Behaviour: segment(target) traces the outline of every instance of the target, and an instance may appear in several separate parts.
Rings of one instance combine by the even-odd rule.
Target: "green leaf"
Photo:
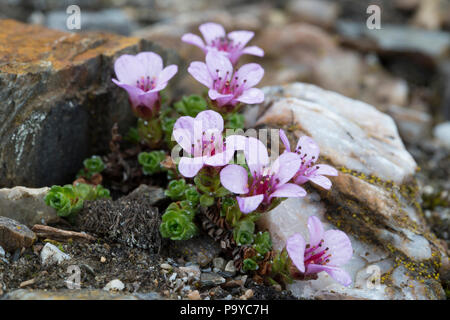
[[[191,187],[185,190],[185,196],[186,200],[190,202],[193,207],[196,207],[199,203],[200,199],[200,195],[195,187]]]
[[[225,128],[234,129],[243,129],[244,127],[245,119],[243,115],[239,113],[233,113],[228,115],[225,124]]]
[[[200,205],[203,207],[208,207],[213,205],[215,201],[214,197],[211,197],[207,195],[204,194],[200,196]]]
[[[258,270],[259,268],[259,264],[258,266],[257,262],[250,258],[246,258],[248,259],[244,259],[242,268],[244,272],[253,271]]]
[[[160,232],[163,237],[168,238],[172,240],[187,240],[193,237],[197,232],[197,228],[192,219],[192,218],[185,214],[184,214],[182,210],[173,210],[174,209],[169,207],[166,211],[162,217],[162,222],[160,226]]]
[[[255,240],[254,246],[253,246],[258,253],[262,255],[264,255],[268,252],[272,250],[272,243],[270,235],[270,233],[266,231],[267,232],[260,232],[256,235]]]
[[[169,197],[173,200],[175,201],[180,200],[184,200],[185,198],[185,191],[187,190],[188,186],[183,178],[179,180],[172,180],[168,185],[168,187],[166,191],[165,190],[165,195]]]
[[[154,151],[150,152],[141,152],[138,156],[138,161],[141,165],[142,167],[143,173],[147,175],[151,175],[166,170],[161,166],[161,162],[165,160],[166,156],[165,152],[163,151]]]
[[[207,101],[200,96],[196,95],[192,95],[188,97],[185,96],[179,101],[174,104],[176,111],[182,115],[186,116],[195,117],[198,113],[207,109]]]
[[[236,242],[238,246],[247,245],[253,244],[254,238],[253,234],[255,229],[255,224],[253,221],[245,219],[238,222],[235,227],[233,231],[233,235]]]

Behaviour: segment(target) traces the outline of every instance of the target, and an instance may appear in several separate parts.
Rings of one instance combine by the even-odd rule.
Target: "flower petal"
[[[159,92],[146,92],[139,95],[140,104],[145,106],[149,108],[153,108],[155,104],[159,99],[160,95],[159,96]]]
[[[210,45],[212,41],[216,39],[217,38],[225,37],[225,32],[224,28],[220,24],[214,23],[206,23],[199,26],[199,29],[203,36],[207,44]]]
[[[236,199],[238,203],[240,209],[242,213],[247,214],[252,212],[255,211],[263,200],[264,199],[264,195],[260,194],[261,195],[257,195],[248,197],[241,197],[237,196]]]
[[[193,153],[192,146],[194,143],[194,118],[187,116],[182,117],[178,118],[174,125],[173,133],[173,137],[176,142],[189,154]]]
[[[306,190],[301,187],[295,184],[291,183],[288,183],[276,188],[276,190],[271,194],[269,198],[276,197],[302,197],[306,196]]]
[[[221,94],[215,90],[214,89],[210,89],[208,92],[208,96],[209,96],[211,100],[215,100],[225,98],[227,98],[231,100],[234,97],[233,94]]]
[[[241,166],[237,165],[229,165],[221,170],[220,175],[220,179],[221,183],[225,188],[234,193],[239,194],[245,194],[249,192],[248,185],[248,174],[246,169]]]
[[[238,77],[238,82],[240,86],[244,86],[245,89],[251,88],[260,82],[264,75],[264,70],[259,64],[255,63],[250,63],[244,65],[240,67],[238,71],[236,72],[235,77]]]
[[[306,243],[304,239],[301,234],[297,233],[287,239],[286,244],[286,249],[290,258],[294,264],[300,272],[305,272],[304,257]]]
[[[281,140],[286,150],[285,152],[290,152],[290,144],[289,140],[286,135],[283,129],[280,129],[279,133],[280,137]]]
[[[299,150],[302,156],[302,157],[307,163],[310,159],[314,163],[318,158],[320,150],[319,147],[315,141],[311,138],[307,136],[302,136],[298,141],[295,151]],[[304,155],[305,157],[304,159],[303,157]]]
[[[252,175],[255,176],[259,175],[261,172],[263,167],[267,166],[269,163],[269,158],[267,149],[263,143],[260,140],[253,137],[247,137],[246,141],[245,139],[244,153],[246,160],[248,166]]]
[[[186,157],[182,157],[180,160],[178,167],[179,171],[181,175],[187,178],[191,178],[194,177],[203,166],[203,161],[201,157],[190,158]]]
[[[205,63],[197,61],[193,61],[190,65],[188,69],[188,72],[199,82],[209,88],[212,87],[213,80],[212,79],[207,67]]]
[[[322,239],[323,239],[324,233],[323,225],[319,218],[315,216],[311,216],[308,220],[308,224],[307,224],[309,232],[309,242],[311,246],[318,246]]]
[[[129,98],[133,108],[137,107],[138,106],[140,102],[139,95],[140,95],[145,92],[139,88],[135,86],[122,83],[115,79],[112,79],[113,82],[120,87],[126,90],[129,96]]]
[[[314,175],[312,176],[307,177],[308,180],[321,187],[327,190],[331,189],[332,183],[327,177],[320,175]]]
[[[323,175],[334,176],[338,176],[338,171],[333,167],[329,165],[324,164],[320,164],[314,166],[316,169],[314,173],[317,175]]]
[[[163,67],[163,61],[160,55],[157,54],[153,52],[142,52],[136,55],[136,59],[141,63],[141,73],[143,76],[152,78],[153,77],[157,77],[160,72],[162,71]]]
[[[224,126],[224,122],[222,116],[217,112],[210,110],[206,110],[199,113],[198,114],[195,118],[195,123],[199,122],[200,124],[201,122],[201,128],[202,132],[204,131],[213,130],[214,132],[218,132],[222,133]]]
[[[206,65],[210,74],[212,79],[217,79],[220,77],[224,82],[224,79],[230,79],[233,73],[233,67],[228,57],[220,53],[216,50],[209,50],[206,56]]]
[[[250,88],[252,89],[245,90],[243,94],[236,99],[237,100],[243,103],[250,104],[255,104],[262,103],[264,100],[264,94],[262,90],[255,88]]]
[[[202,49],[203,50],[205,49],[205,45],[203,40],[197,35],[190,33],[186,33],[188,34],[184,34],[181,39],[182,41],[196,46]]]
[[[170,65],[163,69],[159,75],[157,77],[157,84],[155,88],[158,92],[159,91],[165,88],[169,80],[177,73],[178,69],[179,68],[175,65]]]
[[[274,173],[274,178],[279,180],[277,184],[282,185],[286,183],[291,180],[300,168],[301,163],[301,159],[299,155],[295,153],[291,152],[285,152],[279,156],[271,166],[271,172]]]
[[[264,50],[256,46],[250,46],[245,48],[244,48],[242,52],[244,54],[248,54],[257,56],[262,57],[264,56]]]
[[[254,36],[254,32],[250,31],[242,30],[240,31],[234,31],[227,34],[228,38],[232,40],[234,45],[238,45],[241,48],[245,47],[245,46]]]
[[[114,68],[117,77],[119,81],[118,82],[132,86],[136,86],[136,82],[144,75],[143,70],[141,63],[135,56],[126,54],[121,56],[115,61]]]
[[[329,249],[329,253],[332,255],[329,259],[329,265],[336,266],[340,266],[346,264],[351,258],[353,254],[353,251],[350,239],[348,237],[345,233],[339,230],[329,230],[325,232],[323,237],[324,241],[324,247]]]
[[[324,271],[328,273],[331,277],[339,283],[345,286],[347,286],[351,285],[352,281],[350,274],[346,271],[338,267],[329,266],[325,265],[321,265],[309,264],[308,267],[307,274],[314,273],[318,273],[322,271]]]

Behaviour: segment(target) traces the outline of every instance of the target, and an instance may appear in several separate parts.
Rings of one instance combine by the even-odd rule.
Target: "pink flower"
[[[177,65],[170,65],[163,69],[163,62],[161,57],[157,54],[153,52],[142,52],[134,56],[125,54],[121,56],[116,60],[114,68],[118,80],[112,79],[113,82],[127,91],[129,95],[129,99],[133,110],[137,116],[146,119],[150,119],[158,113],[160,106],[160,96],[159,91],[163,90],[167,85],[168,81],[177,73],[178,69]]]
[[[344,232],[337,230],[329,230],[324,232],[323,226],[320,220],[316,216],[312,216],[308,219],[309,241],[307,245],[304,239],[299,233],[293,235],[287,239],[286,248],[290,258],[298,270],[306,275],[316,274],[322,271],[326,272],[335,280],[345,286],[351,285],[352,281],[351,276],[344,270],[339,267],[345,264],[351,259],[353,252],[352,246],[349,238]]]
[[[315,163],[319,156],[319,147],[312,138],[303,135],[298,141],[296,148],[294,152],[300,155],[302,159],[301,166],[294,178],[294,183],[301,185],[309,181],[326,189],[330,189],[332,185],[331,181],[324,175],[333,176],[337,176],[338,172],[336,169],[328,165],[323,164],[315,165]],[[280,137],[285,147],[287,152],[291,152],[289,141],[284,131],[280,128]]]
[[[194,157],[181,157],[179,164],[179,170],[182,175],[189,178],[194,177],[204,165],[213,166],[223,166],[229,163],[234,154],[235,136],[229,136],[224,140],[222,134],[224,127],[224,122],[222,116],[217,112],[210,110],[200,112],[195,118],[187,116],[180,117],[174,125],[173,134],[174,138],[187,154]]]
[[[214,101],[219,108],[233,109],[238,103],[254,104],[263,102],[264,98],[264,93],[259,89],[253,88],[262,78],[264,74],[264,70],[260,65],[253,63],[243,65],[239,70],[233,73],[233,67],[228,58],[216,51],[210,51],[206,56],[206,63],[196,61],[191,63],[187,71],[198,81],[210,89],[208,93],[210,99]]]
[[[263,57],[265,52],[260,48],[255,46],[245,47],[248,42],[253,38],[254,33],[250,31],[234,31],[227,34],[224,29],[220,24],[212,23],[207,23],[200,25],[199,29],[205,40],[204,42],[199,36],[189,33],[182,36],[182,41],[196,46],[202,49],[205,53],[205,54],[212,50],[216,50],[227,56],[233,65],[235,65],[242,54],[248,54]]]
[[[301,161],[300,157],[296,154],[291,152],[283,153],[273,164],[269,166],[269,158],[267,150],[263,143],[258,139],[251,137],[236,138],[235,147],[236,150],[243,150],[250,173],[250,180],[246,169],[241,166],[232,164],[225,167],[220,173],[221,184],[231,192],[242,195],[236,198],[241,211],[246,214],[255,211],[262,204],[261,210],[269,209],[272,203],[272,199],[278,197],[302,197],[306,195],[306,191],[301,187],[292,183],[288,183],[299,169]]]

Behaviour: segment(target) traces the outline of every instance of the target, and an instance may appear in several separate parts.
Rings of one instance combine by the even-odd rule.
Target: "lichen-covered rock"
[[[0,20],[0,118],[0,186],[25,185],[31,187],[38,187],[65,183],[71,180],[81,166],[83,159],[92,154],[100,153],[108,148],[111,127],[116,121],[124,132],[135,121],[128,104],[126,93],[115,86],[111,81],[113,74],[113,65],[115,58],[124,53],[133,54],[143,50],[155,51],[162,54],[167,63],[173,63],[177,58],[154,44],[137,38],[130,38],[104,33],[69,33],[48,29],[35,25],[27,25],[11,20]]]
[[[353,283],[348,289],[338,285],[325,274],[320,274],[319,280],[296,282],[290,288],[297,296],[307,298],[332,299],[340,298],[359,299],[437,299],[445,297],[439,279],[439,268],[442,260],[449,259],[443,246],[430,231],[418,203],[418,189],[414,177],[416,162],[405,149],[392,119],[372,106],[314,86],[300,83],[295,83],[281,87],[270,87],[265,89],[266,96],[264,104],[251,111],[257,126],[285,129],[293,144],[302,135],[309,135],[320,145],[322,162],[327,162],[340,170],[339,176],[331,178],[334,186],[328,191],[309,185],[310,195],[302,199],[289,199],[262,218],[260,227],[270,230],[278,249],[284,245],[286,238],[298,231],[307,237],[307,217],[315,215],[328,224],[328,228],[340,228],[351,235],[354,254],[352,260],[344,267],[352,275]]]
[[[0,216],[8,217],[26,225],[30,227],[36,224],[46,224],[54,222],[59,219],[55,210],[45,204],[44,199],[49,189],[48,187],[35,189],[22,187],[15,187],[10,189],[6,188],[0,189]]]

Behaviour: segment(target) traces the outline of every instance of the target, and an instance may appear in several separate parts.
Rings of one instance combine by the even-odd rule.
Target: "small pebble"
[[[103,255],[100,259],[101,264],[102,263],[105,263],[106,261],[106,259]]]
[[[252,289],[249,289],[245,291],[244,295],[243,295],[239,298],[242,300],[247,300],[253,297],[254,293]]]
[[[234,276],[236,273],[236,269],[234,263],[233,259],[232,261],[231,259],[226,265],[224,271],[229,274],[231,275],[229,276]]]
[[[111,281],[103,288],[103,290],[108,291],[122,291],[125,287],[124,283],[118,279],[115,279]]]
[[[188,299],[191,300],[201,300],[201,298],[200,294],[198,290],[197,290],[190,292],[188,295]]]
[[[226,263],[224,259],[220,257],[217,257],[213,259],[213,265],[216,272],[219,271],[223,271],[225,267],[225,263]]]
[[[4,257],[5,255],[6,254],[4,249],[0,246],[0,257]]]
[[[162,269],[169,270],[173,269],[171,265],[166,263],[161,264],[160,266]]]

